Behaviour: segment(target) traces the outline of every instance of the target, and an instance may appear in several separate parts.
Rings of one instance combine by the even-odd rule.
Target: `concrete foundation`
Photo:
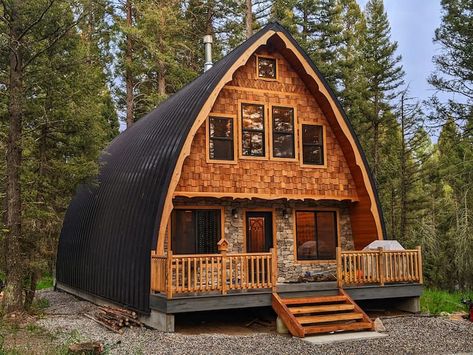
[[[276,320],[276,324],[277,332],[280,334],[288,334],[289,332],[288,328],[286,326],[280,317],[278,316]]]
[[[173,314],[166,314],[152,309],[150,315],[145,315],[140,317],[140,321],[146,325],[150,327],[159,331],[168,332],[175,332],[175,318]]]
[[[412,298],[407,298],[399,300],[399,301],[396,305],[396,309],[412,313],[420,313],[421,309],[420,308],[420,297],[410,297]]]

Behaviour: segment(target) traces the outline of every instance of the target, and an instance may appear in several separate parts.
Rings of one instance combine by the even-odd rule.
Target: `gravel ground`
[[[247,335],[233,335],[211,334],[187,335],[176,333],[164,333],[148,329],[125,329],[124,335],[114,334],[81,314],[96,309],[91,303],[79,300],[67,294],[53,291],[42,291],[39,296],[49,300],[50,305],[45,311],[45,317],[38,321],[38,325],[55,335],[55,341],[58,345],[76,340],[85,341],[95,340],[104,343],[110,354],[227,354],[231,353],[248,354],[378,354],[406,353],[411,354],[438,354],[473,353],[473,324],[464,320],[456,321],[441,317],[430,317],[412,316],[385,318],[383,322],[387,330],[388,336],[380,339],[346,342],[327,345],[316,345],[305,342],[297,338],[270,333],[251,333]]]

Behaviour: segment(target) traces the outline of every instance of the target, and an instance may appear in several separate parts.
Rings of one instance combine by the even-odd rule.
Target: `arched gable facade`
[[[278,24],[270,24],[215,64],[213,68],[199,77],[115,139],[106,150],[102,157],[102,164],[96,185],[79,189],[66,214],[58,249],[57,270],[57,279],[60,283],[145,313],[149,311],[150,271],[150,251],[156,247],[163,250],[166,230],[173,206],[173,200],[181,175],[185,159],[189,155],[194,137],[208,116],[218,95],[226,84],[231,81],[236,70],[247,63],[249,59],[260,46],[270,44],[299,72],[301,78],[317,100],[327,119],[343,151],[357,189],[358,202],[352,209],[351,217],[356,246],[360,247],[377,238],[382,239],[385,235],[380,208],[375,186],[359,143],[340,105],[316,68],[289,33]]]

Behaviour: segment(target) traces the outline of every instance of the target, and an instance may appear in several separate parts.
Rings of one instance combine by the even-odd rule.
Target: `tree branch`
[[[34,21],[19,35],[18,40],[19,41],[35,26],[41,21],[52,6],[55,0],[50,0],[48,4],[44,10],[42,12],[38,18]]]
[[[23,66],[23,70],[38,57],[45,52],[51,48],[62,38],[74,27],[79,23],[80,23],[85,16],[84,12],[82,15],[77,18],[77,20],[72,22],[72,23],[65,27],[61,34],[58,34],[47,46],[33,54],[25,63]],[[54,31],[54,33],[59,32],[60,27],[58,29]]]

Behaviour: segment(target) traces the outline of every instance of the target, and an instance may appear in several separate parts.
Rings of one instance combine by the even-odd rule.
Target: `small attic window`
[[[263,57],[257,56],[257,74],[258,78],[267,79],[271,79],[276,80],[277,78],[277,61],[275,58]]]

